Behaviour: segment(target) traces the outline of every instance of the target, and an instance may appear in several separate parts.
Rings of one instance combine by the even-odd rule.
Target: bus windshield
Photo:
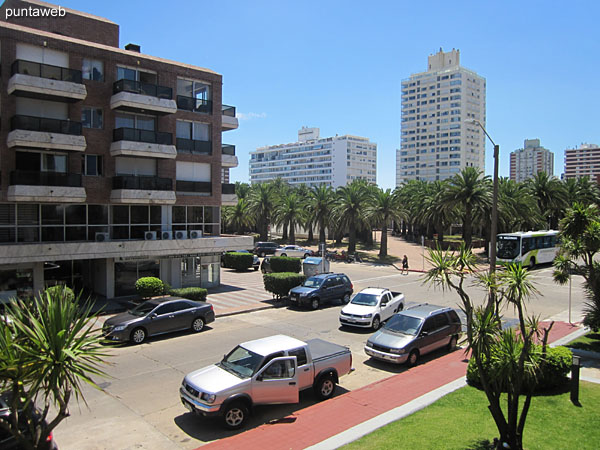
[[[516,258],[519,256],[520,242],[520,238],[517,236],[498,236],[497,254],[498,258],[503,259],[511,260]]]

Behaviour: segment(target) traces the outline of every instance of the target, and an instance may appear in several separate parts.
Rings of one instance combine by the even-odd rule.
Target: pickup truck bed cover
[[[346,347],[319,339],[313,339],[306,342],[309,348],[310,352],[312,356],[313,362],[317,362],[323,359],[325,359],[341,354],[348,353],[350,350]]]

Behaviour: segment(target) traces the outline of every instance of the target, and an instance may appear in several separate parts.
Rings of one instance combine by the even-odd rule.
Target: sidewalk
[[[380,427],[426,406],[447,393],[464,385],[464,381],[467,365],[464,352],[459,349],[449,354],[436,358],[383,380],[298,411],[274,423],[269,423],[228,438],[222,439],[202,446],[198,450],[238,449],[253,450],[298,450],[313,446],[317,449],[329,449],[336,448],[371,432]],[[554,342],[580,329],[565,322],[555,322],[550,334],[549,342]],[[439,396],[427,394],[441,388]],[[405,404],[409,408],[398,408]]]

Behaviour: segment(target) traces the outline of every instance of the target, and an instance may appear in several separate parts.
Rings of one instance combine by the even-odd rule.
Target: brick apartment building
[[[30,295],[49,285],[61,283],[109,298],[133,294],[135,280],[142,276],[158,276],[173,286],[218,286],[220,278],[220,256],[223,250],[250,248],[252,238],[220,236],[220,207],[236,201],[232,184],[226,184],[229,168],[237,166],[234,146],[222,144],[222,132],[239,127],[234,108],[222,105],[222,76],[210,70],[141,53],[139,45],[130,44],[119,49],[119,26],[109,20],[65,8],[64,17],[7,17],[6,10],[59,8],[36,0],[7,0],[0,9],[0,61],[1,67],[0,116],[0,300],[17,295]]]

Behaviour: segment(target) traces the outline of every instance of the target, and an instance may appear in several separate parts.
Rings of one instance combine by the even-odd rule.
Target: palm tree
[[[250,207],[248,201],[244,198],[238,198],[237,204],[233,206],[225,206],[223,209],[223,218],[226,226],[233,228],[236,232],[242,233],[254,223],[253,217],[250,213]]]
[[[289,192],[280,197],[276,203],[276,210],[274,217],[276,224],[282,226],[287,229],[289,226],[289,237],[288,239],[290,244],[295,244],[295,229],[297,225],[302,223],[305,215],[305,209],[301,199],[294,190]]]
[[[401,217],[401,213],[398,202],[398,196],[389,189],[385,190],[376,187],[376,190],[371,198],[372,202],[367,208],[367,217],[381,228],[381,241],[380,245],[379,258],[385,258],[387,255],[387,229],[390,220],[399,221]]]
[[[354,180],[351,184],[341,187],[336,191],[337,197],[336,204],[333,210],[333,215],[338,225],[339,229],[348,229],[349,233],[349,242],[348,251],[351,255],[356,252],[356,235],[357,229],[363,225],[366,221],[365,207],[369,196],[369,192],[366,188],[365,184]]]
[[[319,228],[319,242],[325,242],[326,238],[325,229],[328,223],[335,197],[333,189],[329,186],[322,184],[312,188],[309,194],[308,205],[308,209],[315,222]]]
[[[507,178],[503,177],[499,179],[498,202],[498,233],[522,231],[543,227],[544,220],[537,211],[537,205],[535,200],[527,188],[526,184],[516,182]]]
[[[246,199],[250,191],[250,186],[248,183],[236,182],[235,185],[235,192],[238,199]]]
[[[527,181],[528,188],[536,200],[540,214],[545,218],[546,228],[555,229],[558,227],[558,222],[566,205],[566,193],[563,185],[558,179],[543,172],[539,172],[532,178]]]
[[[597,184],[592,182],[589,177],[576,178],[569,178],[564,181],[563,185],[565,193],[566,206],[570,208],[577,202],[585,205],[596,204],[600,203],[600,193]]]
[[[443,248],[445,230],[451,225],[453,219],[456,215],[455,210],[450,204],[445,201],[445,196],[448,185],[448,181],[438,181],[436,180],[423,187],[423,194],[421,202],[415,202],[415,216],[423,223],[428,224],[433,224],[434,229],[437,233],[438,237],[438,242],[441,248]]]
[[[249,211],[255,218],[261,241],[266,241],[268,238],[268,228],[271,222],[272,213],[274,208],[274,189],[272,184],[268,183],[257,183],[252,186],[248,197]]]

